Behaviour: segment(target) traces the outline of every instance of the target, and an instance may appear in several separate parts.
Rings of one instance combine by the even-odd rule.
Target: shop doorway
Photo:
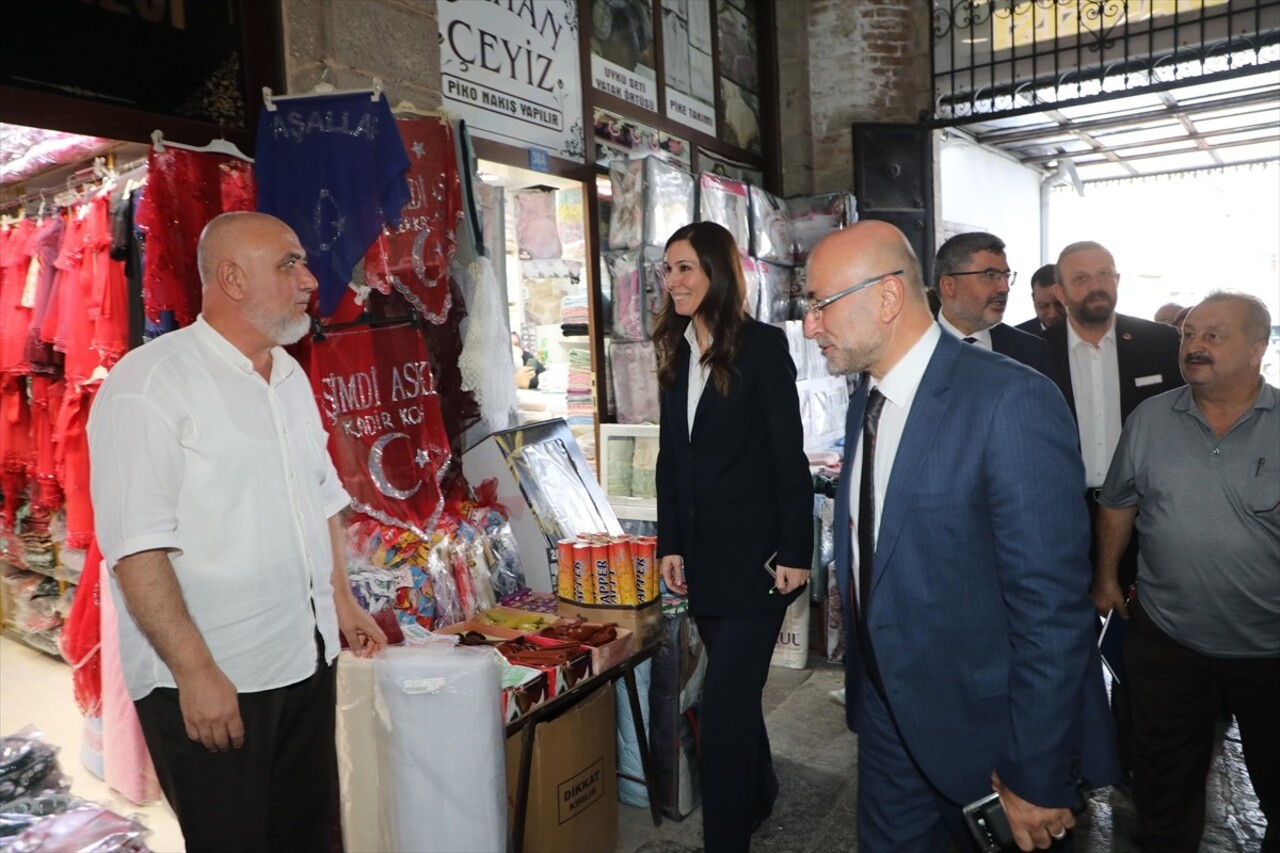
[[[517,369],[519,423],[523,424],[555,418],[564,418],[592,468],[596,470],[596,387],[591,342],[596,335],[591,314],[586,188],[580,181],[481,159],[478,163],[485,235],[496,235],[489,240],[496,275],[505,287],[509,327],[513,335],[512,358]]]

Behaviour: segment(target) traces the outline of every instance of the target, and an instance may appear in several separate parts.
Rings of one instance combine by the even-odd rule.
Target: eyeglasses
[[[906,270],[900,269],[891,272],[879,275],[861,282],[827,297],[814,301],[808,297],[804,297],[799,300],[803,317],[820,320],[822,310],[833,302],[873,285],[886,278],[902,275]]]
[[[981,276],[988,284],[994,284],[1003,279],[1007,279],[1009,285],[1013,286],[1017,277],[1017,272],[1010,270],[1001,270],[994,268],[988,268],[983,270],[971,271],[953,272],[947,274],[955,277],[972,275]]]

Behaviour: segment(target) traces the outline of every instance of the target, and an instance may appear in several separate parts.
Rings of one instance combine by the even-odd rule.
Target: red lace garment
[[[23,298],[30,269],[31,238],[37,227],[31,220],[26,219],[0,233],[0,372],[26,374],[30,368],[25,356],[25,343],[32,316],[32,305],[23,305]]]
[[[451,125],[436,118],[414,117],[397,117],[396,122],[411,164],[406,177],[411,195],[402,210],[403,216],[400,226],[385,226],[365,255],[365,278],[369,285],[387,295],[395,288],[429,323],[440,324],[446,320],[450,306],[449,268],[457,242],[456,230],[463,211],[460,182]]]
[[[213,153],[188,151],[170,146],[159,152],[153,147],[148,156],[148,184],[136,212],[136,224],[147,233],[143,278],[143,300],[147,320],[159,324],[161,311],[171,310],[179,327],[193,322],[201,307],[201,287],[197,264],[196,251],[199,235],[206,224],[217,215],[231,211],[251,211],[256,209],[256,191],[251,164],[237,158]]]

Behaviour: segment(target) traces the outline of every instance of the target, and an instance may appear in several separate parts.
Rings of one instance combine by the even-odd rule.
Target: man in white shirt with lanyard
[[[119,608],[120,652],[124,675],[163,789],[181,824],[188,851],[322,849],[326,846],[336,757],[334,750],[335,668],[340,629],[357,654],[369,655],[386,646],[385,635],[353,598],[346,577],[341,513],[349,501],[327,452],[327,437],[303,368],[281,348],[305,336],[310,323],[306,308],[316,285],[295,232],[273,216],[233,212],[213,219],[201,234],[198,257],[203,289],[202,313],[193,324],[130,352],[109,374],[94,404],[88,426],[96,532]]]

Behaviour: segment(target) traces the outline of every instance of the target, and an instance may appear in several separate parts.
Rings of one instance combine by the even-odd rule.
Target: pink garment
[[[162,792],[143,736],[134,705],[129,696],[120,659],[116,604],[113,599],[110,582],[100,584],[101,596],[101,644],[103,741],[105,780],[109,786],[134,803],[142,805],[159,800]],[[107,575],[104,565],[101,569],[104,582]]]

